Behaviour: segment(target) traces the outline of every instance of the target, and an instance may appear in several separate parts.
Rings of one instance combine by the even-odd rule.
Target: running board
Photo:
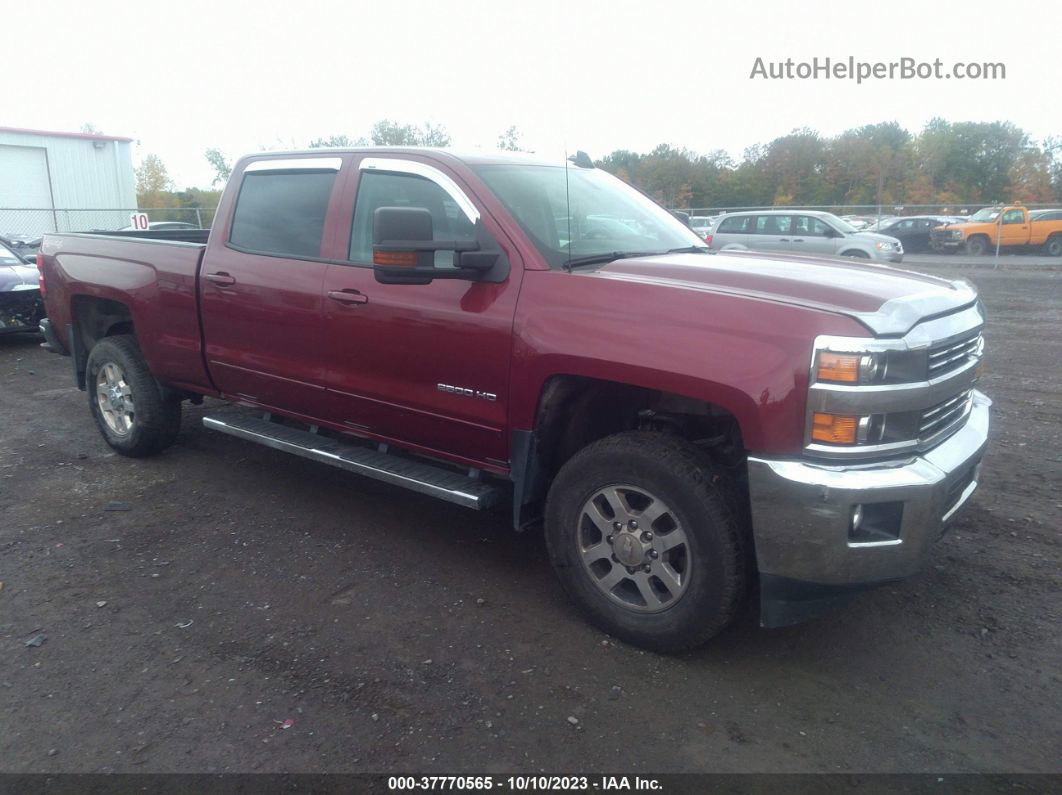
[[[351,471],[355,473],[474,509],[485,509],[496,503],[500,495],[499,487],[435,465],[408,459],[290,427],[256,417],[208,417],[202,419],[205,427],[289,453]]]

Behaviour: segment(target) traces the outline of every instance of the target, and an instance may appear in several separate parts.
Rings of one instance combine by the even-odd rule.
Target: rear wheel
[[[546,538],[554,568],[566,591],[596,626],[632,644],[659,651],[677,651],[700,645],[725,627],[735,615],[744,592],[742,514],[727,477],[693,444],[667,434],[637,431],[617,434],[585,447],[563,466],[550,489],[546,514]]]
[[[1045,243],[1043,247],[1043,255],[1055,257],[1062,256],[1062,234],[1054,234]]]
[[[100,431],[108,445],[121,454],[134,457],[152,455],[171,445],[180,431],[181,403],[176,398],[164,399],[144,360],[134,337],[130,335],[119,335],[101,339],[90,352],[86,365],[86,389],[92,414]]]
[[[988,251],[988,239],[983,236],[975,236],[966,241],[966,252],[972,256],[982,256]]]

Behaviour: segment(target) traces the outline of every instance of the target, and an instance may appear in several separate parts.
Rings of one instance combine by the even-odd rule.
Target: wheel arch
[[[545,379],[540,389],[532,429],[513,431],[512,478],[514,482],[514,526],[520,530],[538,519],[544,497],[554,476],[575,453],[592,443],[615,433],[642,428],[662,429],[692,440],[698,440],[718,446],[720,456],[735,465],[737,457],[743,461],[750,437],[758,440],[762,433],[756,404],[733,387],[701,381],[696,389],[668,391],[645,382],[613,380],[570,373],[556,373]]]

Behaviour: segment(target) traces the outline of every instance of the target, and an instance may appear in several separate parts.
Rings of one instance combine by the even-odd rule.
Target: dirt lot
[[[42,352],[35,337],[0,338],[0,769],[7,771],[432,771],[436,772],[931,771],[1059,772],[1062,671],[1059,529],[1062,504],[1062,272],[966,270],[981,287],[989,313],[989,368],[982,386],[995,400],[993,437],[982,488],[922,576],[863,596],[849,608],[803,626],[765,632],[751,613],[706,648],[678,658],[657,656],[616,643],[584,624],[563,599],[538,536],[512,534],[504,516],[479,515],[203,430],[198,420],[218,405],[187,409],[180,442],[160,458],[136,461],[111,455],[90,421],[83,394],[72,387],[69,360]]]

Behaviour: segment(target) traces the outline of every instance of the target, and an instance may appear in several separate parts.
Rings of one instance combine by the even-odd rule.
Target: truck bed
[[[213,391],[202,357],[202,343],[198,321],[197,280],[206,242],[154,238],[162,233],[140,233],[107,235],[87,234],[45,234],[41,249],[51,325],[63,346],[77,356],[70,326],[76,302],[94,302],[98,314],[107,315],[107,301],[114,301],[129,308],[142,352],[153,372],[166,374],[167,384],[173,387]],[[77,331],[89,346],[96,330],[82,320]],[[188,237],[189,231],[181,230],[177,234]],[[202,230],[190,230],[199,236]]]

